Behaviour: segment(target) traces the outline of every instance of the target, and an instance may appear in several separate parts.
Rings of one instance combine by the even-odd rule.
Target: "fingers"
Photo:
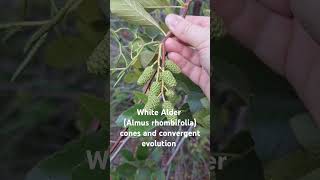
[[[277,72],[284,75],[284,66],[288,48],[291,39],[292,27],[292,23],[291,19],[286,18],[273,12],[254,0],[216,0],[216,6],[217,14],[222,16],[226,21],[228,31],[239,40],[247,47],[251,49],[268,65]]]
[[[195,65],[200,66],[199,58],[199,54],[194,50],[189,47],[185,46],[185,45],[172,38],[168,38],[165,43],[166,49],[168,52],[174,52],[178,53]]]
[[[257,0],[266,7],[271,9],[277,13],[281,14],[281,15],[289,17],[290,16],[291,16],[290,4],[290,0]],[[302,1],[300,0],[299,1],[303,2],[306,0]]]
[[[314,18],[320,16],[320,1],[318,0],[303,0],[305,1],[297,0],[291,0],[291,7],[295,17],[299,20],[301,24],[303,24],[305,29],[313,38],[315,40],[320,44],[320,24],[318,18]]]
[[[205,28],[190,22],[177,15],[171,14],[166,17],[166,23],[168,26],[171,32],[177,37],[184,42],[185,42],[196,48],[201,48],[202,44],[206,42],[210,36],[210,32],[209,28]]]
[[[206,71],[198,66],[195,66],[195,65],[191,63],[178,53],[173,52],[168,54],[169,58],[175,62],[181,69],[182,73],[189,77],[192,81],[200,87],[206,96],[210,99],[210,80],[209,76]]]
[[[186,18],[185,19],[190,22],[197,25],[204,27],[209,27],[210,25],[210,17],[204,16],[186,16]]]

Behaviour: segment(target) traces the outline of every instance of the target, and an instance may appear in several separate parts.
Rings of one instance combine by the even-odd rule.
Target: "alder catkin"
[[[145,69],[137,81],[137,84],[141,86],[143,85],[151,79],[155,71],[152,66],[149,66],[145,68]]]
[[[169,101],[174,102],[176,98],[176,94],[175,94],[174,90],[169,89],[169,91],[168,89],[165,93],[166,98],[167,97]]]
[[[148,110],[156,108],[160,103],[160,101],[159,97],[158,97],[155,95],[152,94],[148,96],[148,100],[146,104],[145,105],[144,109]]]
[[[152,95],[158,96],[161,90],[161,86],[160,82],[159,82],[156,81],[152,83],[150,87],[149,93],[147,94]]]
[[[164,102],[163,102],[162,106],[163,110],[167,110],[165,111],[167,112],[171,110],[174,110],[174,107],[170,101],[166,101]],[[177,115],[171,115],[167,113],[166,114],[166,118],[170,121],[177,121]]]
[[[181,70],[179,66],[172,61],[171,60],[167,60],[165,63],[165,68],[172,72],[173,73],[177,74],[181,73]]]
[[[171,72],[167,70],[165,70],[165,71],[161,73],[161,78],[165,84],[166,85],[171,88],[171,87],[175,87],[177,84],[176,80]]]

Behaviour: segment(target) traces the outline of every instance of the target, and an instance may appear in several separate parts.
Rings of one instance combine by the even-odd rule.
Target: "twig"
[[[123,139],[125,138],[123,136],[119,136],[115,143],[111,148],[109,154],[110,155],[111,155],[120,143],[122,140]],[[126,132],[128,129],[129,128],[125,128],[122,132]]]
[[[130,138],[130,136],[127,136],[123,141],[119,147],[113,154],[110,158],[110,161],[111,163],[120,151],[122,148],[127,142]]]
[[[47,24],[51,22],[51,20],[45,20],[41,21],[25,21],[17,22],[2,24],[0,24],[0,30],[5,29],[15,28],[20,27],[26,27],[41,26]]]
[[[177,146],[169,159],[165,165],[164,169],[166,169],[171,163],[174,158],[178,152],[183,143],[186,138],[186,137],[183,136],[180,140]],[[192,131],[193,127],[194,126],[190,126],[187,132],[188,132]]]

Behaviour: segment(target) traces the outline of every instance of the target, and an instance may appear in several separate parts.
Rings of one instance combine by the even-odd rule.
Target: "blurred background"
[[[39,44],[39,48],[34,45],[24,52],[31,38],[39,29],[59,15],[60,10],[70,1],[62,0],[0,0],[0,179],[7,180],[17,180],[24,179],[25,174],[41,160],[49,155],[62,149],[64,144],[89,132],[97,130],[99,124],[94,118],[86,116],[83,106],[91,101],[105,100],[106,94],[106,84],[105,77],[89,73],[86,62],[94,49],[103,37],[107,29],[107,22],[102,10],[98,8],[98,1],[83,0],[79,5],[75,0],[72,6],[58,23],[51,28],[40,38],[45,38],[43,42],[37,41],[33,44]],[[28,62],[13,82],[12,77],[22,62]],[[37,22],[32,25],[15,22]]]

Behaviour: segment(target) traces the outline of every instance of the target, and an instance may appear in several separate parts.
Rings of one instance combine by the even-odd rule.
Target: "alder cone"
[[[162,71],[161,78],[163,80],[164,84],[171,88],[171,87],[175,87],[177,84],[176,80],[171,72],[167,70],[166,69],[163,73]]]
[[[181,70],[179,66],[172,61],[171,60],[167,60],[165,63],[165,68],[172,72],[173,73],[177,74],[181,73]]]
[[[149,93],[147,94],[152,95],[158,96],[161,90],[161,86],[160,82],[155,81],[155,82],[152,83],[150,89]]]
[[[163,110],[174,110],[174,108],[173,104],[169,101],[164,101],[166,102],[163,102],[162,106]],[[166,118],[169,120],[173,121],[177,121],[178,118],[177,115],[172,115],[166,114]]]
[[[155,108],[159,105],[160,105],[160,99],[156,96],[152,94],[148,96],[148,100],[146,104],[145,105],[144,109],[149,110],[151,110]]]
[[[143,85],[151,79],[155,71],[152,66],[149,66],[145,68],[145,69],[137,81],[137,84],[141,86]]]
[[[165,94],[169,101],[174,102],[176,97],[176,95],[174,91],[170,89],[166,91]]]

